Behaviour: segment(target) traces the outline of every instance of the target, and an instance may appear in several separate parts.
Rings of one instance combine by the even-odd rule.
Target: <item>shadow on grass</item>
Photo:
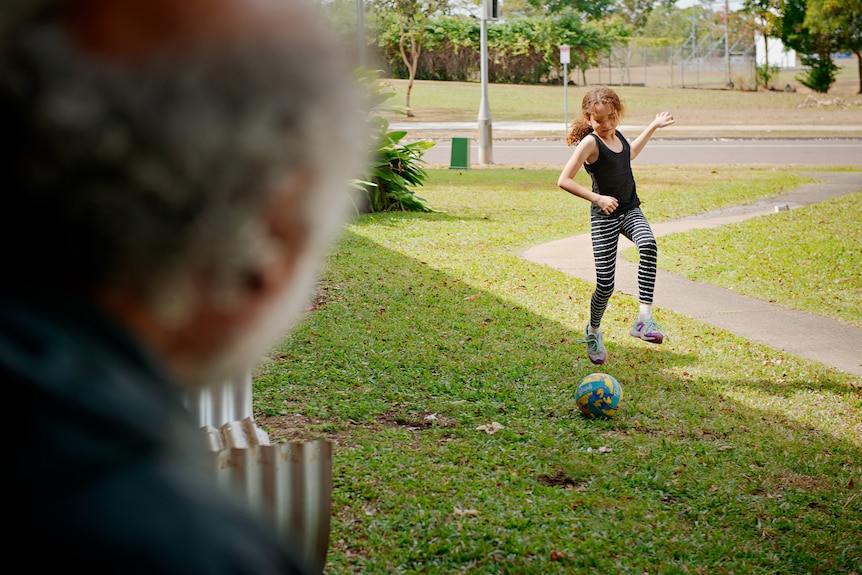
[[[420,220],[428,222],[442,222],[475,221],[483,219],[477,216],[472,217],[468,216],[454,216],[445,212],[436,212],[381,212],[359,218],[354,221],[353,225],[361,228],[364,226],[375,226],[400,227],[413,220]]]
[[[569,573],[588,568],[600,572],[810,572],[851,572],[862,553],[859,523],[862,452],[846,410],[849,391],[840,378],[788,360],[791,373],[765,362],[727,334],[683,320],[673,322],[681,338],[710,337],[710,355],[699,347],[652,346],[624,336],[628,326],[622,313],[609,316],[611,364],[596,367],[587,360],[580,332],[385,248],[357,234],[347,234],[331,257],[325,277],[326,297],[255,375],[257,421],[275,437],[334,439],[334,510],[329,573],[376,572]],[[589,421],[579,416],[573,393],[580,378],[597,370],[612,373],[624,386],[623,410],[613,421]],[[577,284],[572,305],[582,313],[592,286]],[[285,418],[294,426],[288,432],[278,428]]]
[[[349,234],[332,257],[325,282],[326,295],[273,358],[258,372],[257,399],[262,411],[273,415],[284,411],[283,405],[269,405],[272,399],[309,405],[304,396],[280,398],[278,385],[268,386],[272,375],[289,375],[295,368],[328,387],[344,384],[347,391],[371,387],[361,402],[336,400],[321,409],[334,415],[343,408],[346,419],[369,419],[370,414],[387,412],[389,403],[425,402],[431,393],[435,401],[448,400],[481,401],[483,405],[506,404],[545,386],[569,397],[546,403],[555,408],[573,406],[571,394],[582,376],[602,370],[619,379],[627,396],[634,400],[641,392],[673,397],[704,385],[674,374],[697,366],[701,359],[695,351],[680,352],[669,345],[655,346],[624,337],[629,325],[614,317],[605,330],[623,333],[618,339],[607,341],[610,363],[598,367],[587,361],[581,333],[529,311],[520,305],[486,293],[477,293],[476,288],[409,258],[384,249],[357,234]],[[753,387],[772,396],[790,397],[807,391],[842,395],[848,391],[845,381],[815,373],[816,380],[795,378],[779,367],[762,375],[763,365],[746,365],[743,358],[729,355],[730,364],[713,368],[717,376],[749,370],[752,376],[733,385]],[[721,385],[709,380],[700,395],[716,394]],[[479,409],[476,414],[492,415],[494,410]],[[314,349],[313,362],[302,354]],[[586,300],[572,308],[588,306]],[[592,287],[586,285],[583,300]]]

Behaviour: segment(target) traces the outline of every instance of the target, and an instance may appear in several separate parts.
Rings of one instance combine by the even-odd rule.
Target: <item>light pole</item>
[[[487,35],[487,20],[497,18],[497,0],[483,0],[481,19],[481,67],[481,98],[478,116],[479,140],[479,163],[485,165],[492,164],[492,124],[490,108],[488,97],[488,58]]]

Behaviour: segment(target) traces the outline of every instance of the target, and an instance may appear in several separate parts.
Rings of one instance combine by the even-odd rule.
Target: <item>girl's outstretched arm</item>
[[[634,160],[644,147],[656,129],[665,127],[674,123],[674,116],[669,112],[660,112],[648,126],[631,144],[631,159]]]

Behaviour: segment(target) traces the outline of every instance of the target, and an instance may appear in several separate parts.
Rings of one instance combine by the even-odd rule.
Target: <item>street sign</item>
[[[570,47],[567,45],[561,45],[560,48],[560,62],[564,64],[570,63]]]

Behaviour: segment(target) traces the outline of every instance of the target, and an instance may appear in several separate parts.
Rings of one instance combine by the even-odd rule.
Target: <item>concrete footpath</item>
[[[658,270],[655,307],[672,310],[766,345],[854,374],[862,376],[862,328],[806,312],[794,311],[709,284],[696,282],[672,273]],[[806,175],[820,179],[825,183],[807,184],[785,194],[748,205],[719,210],[687,218],[653,224],[655,237],[696,229],[715,227],[769,214],[785,207],[792,209],[862,190],[862,173],[832,172],[812,172]],[[582,234],[536,246],[521,253],[526,260],[546,265],[591,283],[595,283],[595,271],[590,235]],[[618,256],[615,287],[617,291],[637,297],[637,265]],[[619,254],[632,245],[626,238],[620,238]]]

